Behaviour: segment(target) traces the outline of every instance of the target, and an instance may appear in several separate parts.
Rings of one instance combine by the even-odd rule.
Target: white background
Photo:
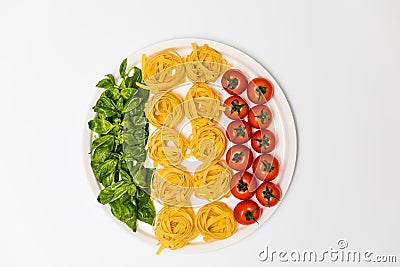
[[[1,179],[0,266],[169,266],[253,266],[270,264],[258,260],[256,253],[266,245],[275,250],[312,249],[319,251],[336,246],[337,239],[345,238],[351,249],[368,249],[378,254],[395,254],[400,262],[399,172],[400,130],[399,123],[400,71],[400,1],[219,1],[213,0],[191,1],[4,1],[0,1],[0,42],[1,134],[0,175]],[[134,51],[159,41],[183,37],[208,38],[231,45],[254,57],[270,71],[281,85],[291,103],[297,124],[299,145],[298,162],[292,185],[281,206],[266,224],[248,238],[230,247],[206,254],[185,254],[167,251],[155,257],[155,248],[142,243],[113,221],[98,203],[87,174],[87,121],[98,94],[95,83]]]

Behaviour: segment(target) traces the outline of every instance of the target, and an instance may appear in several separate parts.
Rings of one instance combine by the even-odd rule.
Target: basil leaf
[[[116,103],[116,107],[119,112],[122,112],[124,107],[124,101],[122,97],[120,97]]]
[[[103,189],[100,193],[97,200],[102,204],[107,204],[114,201],[118,199],[128,191],[129,184],[128,186],[125,181],[121,181],[116,183],[115,183]]]
[[[127,77],[125,81],[125,87],[128,88],[133,88],[135,85],[135,81],[133,77]]]
[[[111,141],[103,144],[95,149],[92,155],[92,161],[99,162],[103,162],[107,159],[108,159],[112,152],[114,144],[114,142],[112,139]]]
[[[115,88],[110,88],[112,89],[109,89],[104,92],[105,94],[108,98],[113,100],[116,101],[120,98],[120,94],[119,89]]]
[[[135,110],[132,110],[132,115],[142,115],[145,105],[147,102],[149,98],[149,94],[150,94],[149,90],[144,90],[146,89],[139,88],[134,97],[142,99],[141,103],[137,106]]]
[[[119,220],[125,223],[126,224],[135,232],[137,228],[137,207],[135,199],[131,197],[127,194],[125,194],[120,198],[115,201],[110,203],[111,209],[112,214]]]
[[[137,91],[137,89],[133,88],[124,88],[126,89],[122,89],[120,95],[121,93],[121,96],[125,99],[130,99]]]
[[[125,58],[120,65],[119,71],[121,78],[124,78],[126,76],[127,60],[126,58]]]
[[[108,144],[112,142],[113,144],[114,140],[114,136],[112,135],[106,135],[95,139],[92,143],[91,147],[91,151],[92,151],[98,147],[104,144]]]
[[[114,127],[115,126],[108,121],[104,119],[94,119],[90,121],[89,121],[88,125],[91,130],[99,134],[106,134],[111,131]]]
[[[125,158],[128,159],[133,159],[139,162],[144,162],[146,159],[146,150],[144,145],[126,145],[126,143],[123,147],[123,153]]]
[[[138,98],[134,96],[135,97],[133,97],[129,100],[127,101],[123,110],[124,112],[128,112],[132,110],[137,109],[140,104],[141,104],[142,100],[141,98]]]
[[[114,173],[116,170],[118,160],[114,159],[109,159],[102,163],[98,163],[98,162],[92,161],[92,169],[96,177],[99,181],[103,181],[103,179],[110,179],[110,175],[114,175]]]
[[[115,83],[108,77],[106,78],[104,78],[97,83],[96,87],[107,89],[113,88]]]
[[[119,169],[119,172],[122,180],[127,182],[131,182],[132,181],[132,177],[129,174],[129,173],[122,169]]]
[[[154,205],[151,199],[149,194],[147,194],[144,190],[138,189],[137,192],[136,196],[138,207],[138,218],[141,222],[142,221],[151,225],[153,225],[155,216],[156,214]]]
[[[108,94],[107,91],[104,91],[96,103],[97,104],[93,107],[94,111],[105,117],[110,117],[115,115],[119,113],[118,112],[114,105],[112,101],[106,94]]]
[[[108,74],[106,75],[113,84],[114,86],[116,83],[115,78],[113,74]]]

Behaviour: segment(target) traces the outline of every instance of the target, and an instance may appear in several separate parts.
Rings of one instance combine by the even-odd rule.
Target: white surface
[[[153,55],[165,49],[173,48],[183,57],[191,53],[193,49],[191,44],[195,43],[199,46],[206,44],[222,54],[223,58],[231,65],[232,69],[239,69],[251,80],[257,77],[263,77],[269,79],[274,85],[274,96],[267,104],[271,109],[273,116],[273,120],[269,129],[275,134],[277,142],[276,148],[271,152],[280,162],[279,176],[272,181],[280,187],[282,194],[281,201],[275,206],[271,208],[263,208],[257,224],[244,226],[239,225],[238,230],[234,235],[224,240],[216,240],[212,242],[204,242],[201,234],[178,252],[207,252],[222,248],[238,242],[260,228],[271,216],[283,201],[292,179],[296,161],[297,151],[297,139],[293,116],[286,98],[280,86],[267,70],[256,61],[240,51],[225,44],[211,40],[188,38],[182,38],[160,42],[135,52],[128,57],[128,67],[135,66],[141,67],[142,54]],[[154,246],[157,244],[153,228],[149,225],[139,222],[137,233],[134,237]],[[217,81],[209,84],[223,101],[230,96],[221,86],[221,77]],[[183,100],[193,84],[188,78],[187,82],[172,91],[180,96]],[[192,130],[183,127],[191,122],[186,117],[175,129],[188,138]],[[193,196],[190,200],[195,213],[202,206],[210,202]],[[182,164],[190,173],[194,173],[199,164],[191,164],[192,160],[199,161],[194,157]],[[228,198],[222,197],[221,201],[227,204],[232,210],[239,201],[232,195]],[[94,180],[90,183],[99,194],[99,186],[91,169],[87,167],[87,178]],[[222,114],[217,125],[224,132],[231,120]],[[104,209],[112,220],[116,222],[131,234],[131,229],[115,220],[108,209]],[[156,199],[155,207],[158,212],[164,204]],[[85,151],[84,156],[87,166],[90,166],[90,156]],[[241,94],[251,107],[255,106],[244,93]],[[89,130],[88,131],[86,147],[86,151],[90,151]],[[118,65],[113,72],[115,77],[119,77],[118,70]],[[150,126],[150,137],[157,128]],[[233,145],[228,139],[227,141],[227,149]],[[153,161],[149,159],[149,166],[153,167]],[[90,112],[89,119],[93,117],[93,112]],[[250,147],[249,141],[243,145]],[[255,159],[260,154],[254,152]],[[99,90],[97,96],[103,91]],[[257,201],[254,195],[253,200]],[[226,159],[224,154],[222,159]]]
[[[0,64],[2,103],[0,107],[2,116],[1,185],[2,219],[0,223],[0,266],[137,266],[141,264],[170,266],[201,266],[212,263],[228,263],[234,266],[247,263],[253,266],[269,264],[257,260],[257,252],[266,245],[276,249],[314,249],[319,251],[335,245],[339,238],[345,238],[352,249],[369,249],[377,253],[400,255],[398,247],[400,239],[398,204],[400,200],[398,166],[400,146],[399,108],[400,60],[400,3],[396,1],[216,1],[206,0],[185,9],[179,1],[149,1],[145,3],[128,1],[63,1],[1,1],[0,6]],[[87,177],[82,155],[88,108],[94,104],[97,80],[130,53],[155,42],[180,37],[209,38],[229,44],[254,57],[268,69],[281,85],[291,104],[296,118],[299,141],[298,163],[293,182],[284,202],[271,219],[257,232],[236,245],[210,253],[186,255],[167,251],[157,258],[154,254],[155,248],[141,243],[130,236],[107,217],[97,203]]]

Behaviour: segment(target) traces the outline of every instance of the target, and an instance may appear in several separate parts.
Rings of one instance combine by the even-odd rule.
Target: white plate
[[[270,107],[273,113],[273,124],[268,128],[274,132],[277,140],[274,154],[278,159],[280,163],[280,172],[277,178],[273,182],[278,183],[282,191],[282,199],[284,198],[291,182],[295,167],[297,151],[296,129],[292,113],[287,100],[280,86],[268,71],[252,58],[240,51],[227,45],[215,41],[200,39],[193,39],[176,39],[162,42],[152,45],[134,53],[128,59],[128,65],[141,66],[141,57],[143,53],[150,55],[167,48],[174,48],[184,57],[192,51],[191,43],[196,43],[200,46],[206,43],[211,47],[221,53],[228,63],[232,64],[232,68],[240,69],[250,80],[256,77],[264,77],[269,79],[274,85],[274,95],[267,105]],[[210,251],[225,247],[237,242],[249,235],[263,225],[279,206],[282,200],[275,207],[262,209],[262,214],[258,224],[243,226],[239,226],[238,232],[229,238],[222,240],[203,242],[201,235],[186,246],[178,250],[180,252],[201,252]],[[112,216],[108,206],[105,209],[110,216],[112,221],[116,222],[126,229],[129,234],[133,237],[141,240],[154,246],[154,252],[158,248],[156,239],[152,227],[142,222],[138,222],[138,230],[135,234],[124,224],[120,222]],[[221,99],[225,99],[229,96],[225,91],[221,90],[220,79],[210,85],[220,94]],[[232,210],[239,201],[232,196],[231,197],[222,199]],[[175,92],[183,97],[190,86],[189,82],[187,86],[180,86]],[[222,114],[220,122],[221,125],[227,125],[230,121]],[[100,187],[98,183],[94,192],[99,193]],[[161,208],[161,204],[155,203],[157,211]],[[246,92],[240,96],[247,100]],[[155,129],[150,126],[150,134]],[[91,172],[91,178],[96,181],[94,176]],[[254,157],[259,156],[255,152]],[[252,199],[256,200],[255,195]],[[90,163],[90,156],[88,160]]]

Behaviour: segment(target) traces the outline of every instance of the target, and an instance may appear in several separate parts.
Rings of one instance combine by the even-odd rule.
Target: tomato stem
[[[256,90],[258,94],[258,102],[261,102],[262,98],[266,92],[266,88],[268,87],[262,86],[258,86],[256,89]]]
[[[246,221],[249,221],[254,220],[258,225],[258,221],[254,218],[254,214],[259,210],[258,206],[255,210],[251,211],[247,211],[245,214]]]
[[[265,112],[264,113],[264,108],[263,108],[260,113],[261,114],[253,117],[258,118],[260,119],[262,124],[265,124],[267,120],[268,122],[270,119],[269,115],[267,111]]]
[[[272,164],[265,160],[263,160],[262,163],[264,165],[264,169],[262,170],[270,172],[275,169],[274,165],[273,167]]]
[[[246,127],[244,127],[241,125],[238,126],[240,127],[234,128],[234,130],[236,133],[236,135],[233,140],[235,140],[240,136],[244,137],[246,133]]]
[[[230,77],[225,77],[224,79],[228,81],[227,89],[233,90],[237,87],[238,83],[238,79],[236,78],[231,79]]]
[[[266,189],[261,193],[263,193],[263,197],[266,199],[267,199],[268,204],[269,208],[270,206],[271,208],[270,203],[271,198],[273,198],[279,201],[281,200],[278,197],[273,194],[273,189],[268,187],[268,185],[266,185]]]
[[[245,150],[240,151],[242,152],[235,153],[232,159],[232,162],[238,163],[242,158],[244,155]]]
[[[231,106],[232,104],[231,112],[229,113],[234,114],[232,113],[237,112],[239,116],[242,108],[242,107],[246,105],[247,104],[239,104],[239,102],[236,98],[235,100],[231,101]]]
[[[247,183],[244,183],[243,178],[242,180],[243,176],[241,176],[238,182],[239,182],[237,186],[238,190],[242,192],[246,192],[248,191],[248,187]]]
[[[261,148],[261,152],[263,147],[264,151],[267,151],[267,147],[271,146],[270,145],[270,139],[264,135],[263,134],[262,139],[258,139],[254,138],[252,139],[254,140],[258,142],[259,142],[259,144],[258,148]]]

